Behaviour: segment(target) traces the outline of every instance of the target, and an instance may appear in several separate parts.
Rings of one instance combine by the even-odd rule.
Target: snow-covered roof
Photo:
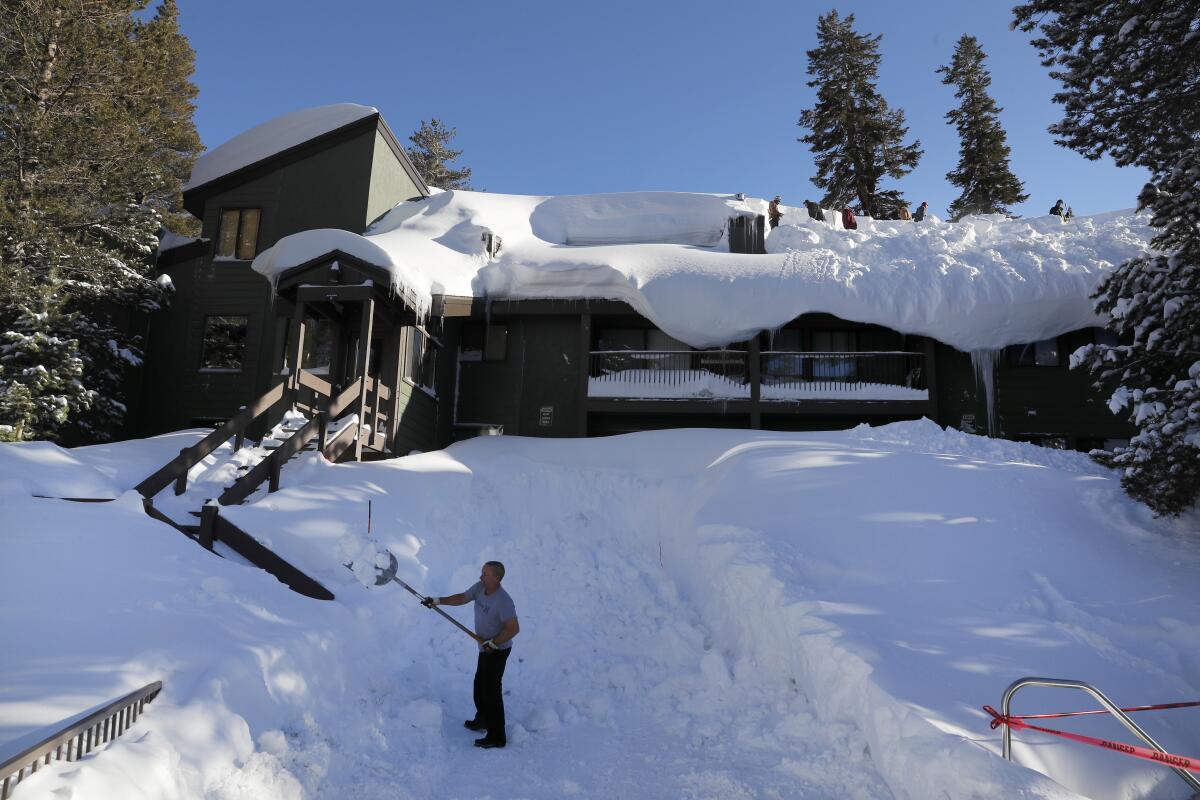
[[[200,156],[196,162],[184,191],[188,191],[327,133],[331,132],[377,112],[377,108],[350,103],[339,103],[297,111],[274,118],[244,132]]]
[[[190,237],[181,235],[169,230],[165,230],[162,234],[159,241],[159,252],[162,253],[188,245],[194,242],[199,241],[199,237]]]
[[[725,229],[731,216],[764,213],[767,202],[728,195],[657,192],[545,197],[450,191],[396,206],[363,235],[341,230],[313,230],[286,237],[257,257],[252,268],[269,277],[337,249],[385,269],[427,308],[436,294],[503,299],[612,299],[625,301],[667,333],[695,347],[722,345],[779,327],[805,312],[826,312],[848,320],[883,325],[901,332],[931,336],[967,352],[1036,340],[1104,322],[1093,313],[1090,295],[1106,272],[1149,247],[1148,216],[1122,210],[1063,222],[1056,216],[1014,220],[988,215],[950,224],[928,216],[923,222],[860,220],[858,230],[844,230],[831,211],[829,224],[811,220],[803,209],[785,209],[784,223],[767,235],[765,255],[730,254]],[[502,249],[494,258],[485,253],[482,235],[486,230],[502,237]]]

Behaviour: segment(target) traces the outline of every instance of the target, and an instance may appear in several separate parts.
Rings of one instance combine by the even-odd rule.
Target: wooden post
[[[361,378],[359,395],[354,408],[360,424],[365,421],[366,413],[366,397],[368,389],[368,373],[370,366],[370,351],[372,339],[374,310],[374,298],[369,298],[363,301],[361,321],[359,331],[359,349],[355,375],[350,380]],[[360,427],[354,443],[354,458],[357,462],[362,460],[363,438]]]
[[[190,448],[182,448],[180,454],[184,461],[183,469],[177,477],[175,482],[174,491],[175,496],[181,495],[186,491],[188,471],[186,463],[186,457]]]
[[[269,468],[270,472],[268,492],[271,493],[278,491],[280,484],[280,478],[282,463],[277,457],[278,450],[270,456],[271,462]]]
[[[381,399],[382,371],[379,378],[375,381],[372,388],[374,395],[373,399],[370,424],[371,430],[369,441],[373,448],[376,434]]]
[[[213,504],[207,504],[202,507],[199,530],[199,544],[209,550],[213,550],[215,521],[219,510],[217,505]]]
[[[761,429],[761,406],[760,401],[761,397],[760,354],[760,336],[756,334],[748,342],[747,358],[748,362],[748,374],[750,386],[750,428],[756,430]]]
[[[304,342],[307,326],[305,320],[306,304],[304,300],[297,298],[294,315],[292,322],[292,338],[288,360],[289,371],[288,378],[288,386],[295,389],[299,389],[299,376],[302,364],[304,349]]]
[[[579,366],[577,400],[578,404],[577,413],[577,437],[588,437],[588,391],[589,383],[591,343],[592,338],[591,329],[591,316],[590,312],[581,313],[578,348]]]
[[[936,351],[937,341],[927,335],[924,339],[924,365],[928,398],[928,417],[937,424],[941,425],[942,421],[939,416],[937,393]]]
[[[317,412],[318,424],[317,447],[319,453],[324,455],[329,419],[329,412],[324,409]]]
[[[405,356],[407,349],[407,339],[408,327],[400,324],[397,335],[393,337],[396,346],[392,365],[394,369],[390,386],[392,397],[388,412],[388,418],[387,439],[384,445],[391,449],[393,456],[402,455],[397,451],[396,442],[396,437],[399,431],[399,419],[402,399],[400,388],[402,384],[405,367]]]

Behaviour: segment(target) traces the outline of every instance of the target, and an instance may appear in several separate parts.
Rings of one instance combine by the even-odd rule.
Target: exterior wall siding
[[[446,355],[457,364],[457,403],[454,420],[457,425],[503,425],[505,434],[529,436],[569,437],[577,434],[580,372],[588,367],[576,354],[580,323],[578,317],[533,316],[492,321],[508,323],[507,357],[502,361],[458,361],[457,347]],[[548,424],[542,409],[550,409]]]
[[[421,196],[421,192],[401,165],[382,134],[376,130],[374,138],[374,147],[366,211],[363,223],[364,228],[398,203]]]

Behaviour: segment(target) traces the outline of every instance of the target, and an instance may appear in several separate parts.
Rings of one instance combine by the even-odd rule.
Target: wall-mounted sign
[[[544,427],[550,427],[553,423],[553,416],[554,410],[553,406],[543,406],[539,408],[539,426]]]

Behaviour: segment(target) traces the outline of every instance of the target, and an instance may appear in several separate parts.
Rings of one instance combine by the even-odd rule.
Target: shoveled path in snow
[[[888,798],[893,796],[874,768],[866,740],[848,723],[818,723],[810,701],[793,677],[765,673],[749,658],[715,639],[710,626],[679,593],[663,561],[662,538],[647,533],[676,514],[673,492],[620,470],[569,469],[560,464],[537,464],[519,456],[473,475],[464,503],[426,535],[418,557],[430,570],[424,590],[442,595],[467,588],[484,557],[506,557],[523,627],[505,678],[510,745],[505,751],[480,752],[460,721],[472,715],[473,644],[394,587],[394,601],[405,608],[408,628],[400,641],[380,643],[394,654],[394,674],[363,700],[376,722],[371,735],[347,741],[301,725],[285,730],[290,746],[285,763],[296,773],[329,770],[313,786],[319,796],[395,797],[398,786],[413,797],[552,797],[737,798],[768,797]],[[449,610],[470,623],[470,607]]]

